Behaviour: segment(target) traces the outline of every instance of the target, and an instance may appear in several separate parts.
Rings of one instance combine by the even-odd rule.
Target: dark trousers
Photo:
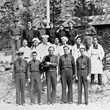
[[[46,78],[47,88],[47,102],[54,103],[56,102],[56,91],[57,77],[57,71],[56,70],[52,71],[49,70],[46,74]]]
[[[36,85],[37,88],[38,96],[38,103],[41,103],[41,86],[42,88],[41,81],[41,77],[39,72],[34,72],[36,73],[32,73],[30,74],[31,84],[31,103],[35,103],[35,89],[34,91]]]
[[[25,86],[26,78],[25,73],[16,73],[15,79],[16,93],[16,104],[20,104],[18,105],[25,103]]]
[[[84,73],[80,73],[78,76],[78,103],[81,104],[82,102],[82,84],[84,87],[84,93],[85,103],[88,103],[88,82],[86,78],[83,74]]]
[[[101,85],[102,85],[102,75],[100,74],[98,74],[98,84]],[[95,84],[94,83],[95,74],[91,74],[91,84]]]
[[[63,69],[65,70],[61,70],[61,78],[62,92],[62,97],[61,102],[65,103],[67,102],[70,103],[68,102],[73,102],[73,97],[72,84],[72,79],[73,73],[72,69]],[[68,96],[66,93],[66,84],[68,87]]]

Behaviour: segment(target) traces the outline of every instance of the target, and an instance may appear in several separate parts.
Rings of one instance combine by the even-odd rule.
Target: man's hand
[[[87,76],[87,80],[91,79],[89,78],[91,77]]]
[[[30,82],[30,79],[28,79],[28,82]]]
[[[48,65],[52,64],[50,62],[46,62],[47,66]]]
[[[76,80],[78,80],[78,77],[76,75]]]

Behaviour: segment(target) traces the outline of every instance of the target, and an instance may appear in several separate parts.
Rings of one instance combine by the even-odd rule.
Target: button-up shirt
[[[81,56],[77,58],[76,63],[77,70],[88,70],[88,74],[90,74],[91,70],[91,62],[90,58],[84,55],[82,56],[81,54]]]
[[[62,69],[66,69],[70,68],[73,69],[73,73],[75,73],[75,64],[74,57],[72,55],[68,54],[69,55],[63,55],[60,57],[59,64],[59,71],[60,73]]]

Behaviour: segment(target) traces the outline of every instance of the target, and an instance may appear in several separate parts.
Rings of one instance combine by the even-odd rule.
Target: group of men
[[[18,48],[17,56],[15,60],[13,62],[13,78],[15,78],[16,90],[16,104],[19,105],[24,105],[25,103],[25,87],[26,81],[31,82],[30,89],[31,104],[35,104],[35,99],[34,92],[35,86],[37,86],[38,98],[38,104],[42,104],[41,97],[42,86],[41,81],[41,74],[44,73],[46,77],[47,93],[47,104],[55,104],[56,102],[56,94],[57,77],[60,76],[62,88],[62,92],[61,101],[62,104],[67,103],[72,104],[73,102],[73,88],[72,90],[73,78],[74,78],[79,81],[78,82],[78,104],[82,104],[82,84],[84,87],[85,103],[87,106],[88,102],[88,80],[91,75],[91,84],[94,84],[94,74],[98,74],[98,84],[101,85],[102,83],[102,75],[103,71],[102,66],[102,60],[104,56],[104,51],[102,47],[98,42],[98,41],[97,37],[93,37],[93,41],[89,49],[87,50],[84,45],[81,41],[81,36],[77,36],[76,38],[73,32],[71,25],[71,30],[66,30],[65,31],[64,26],[61,25],[59,30],[58,30],[50,29],[48,31],[49,34],[45,33],[45,29],[38,29],[37,34],[39,36],[35,37],[22,40],[22,47]],[[66,33],[64,32],[69,32],[67,33],[71,34],[71,38],[68,38]],[[58,37],[53,35],[54,32],[57,33]],[[52,25],[54,24],[50,23],[50,27],[54,26]],[[51,43],[47,41],[51,39]],[[67,87],[65,86],[68,86],[68,93],[67,91]],[[72,45],[68,45],[72,43],[74,44]],[[97,68],[97,65],[101,67]],[[16,43],[19,38],[18,38],[16,41],[15,39]],[[27,39],[32,39],[30,41]],[[72,25],[72,23],[68,24]],[[54,37],[52,40],[52,36]],[[32,32],[30,35],[31,36]]]

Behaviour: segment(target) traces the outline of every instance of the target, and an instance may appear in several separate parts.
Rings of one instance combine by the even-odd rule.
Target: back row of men
[[[73,47],[67,44],[68,38],[64,36],[62,38],[61,36],[62,44],[60,47],[59,43],[59,39],[55,37],[55,44],[52,44],[48,42],[49,35],[42,35],[42,41],[39,45],[40,40],[37,38],[35,38],[31,41],[33,41],[33,45],[30,49],[27,45],[27,41],[25,40],[23,41],[23,45],[19,50],[18,54],[19,58],[14,62],[14,77],[16,80],[16,103],[18,104],[22,104],[22,106],[25,102],[24,97],[25,84],[25,80],[28,79],[28,81],[31,81],[31,104],[35,104],[34,95],[34,88],[36,83],[34,82],[37,82],[38,92],[38,103],[41,104],[41,77],[42,69],[46,74],[47,94],[47,103],[50,104],[54,104],[56,101],[56,86],[57,74],[61,76],[62,94],[61,103],[70,103],[70,105],[73,101],[72,86],[72,79],[74,75],[78,81],[78,104],[82,104],[82,83],[84,86],[85,100],[85,104],[88,104],[88,79],[91,74],[91,82],[93,85],[94,81],[94,75],[98,73],[98,84],[101,85],[102,83],[102,75],[103,71],[102,66],[102,60],[104,56],[104,51],[101,45],[99,43],[98,45],[98,40],[95,36],[93,39],[93,43],[90,47],[88,51],[86,51],[85,47],[81,42],[81,38],[79,37],[76,38],[76,43]],[[66,84],[68,87],[68,96],[66,93]],[[21,93],[21,101],[20,98],[20,91]],[[24,56],[22,56],[23,54],[24,52]],[[29,62],[27,65],[27,61]],[[58,70],[57,68],[58,65]]]

